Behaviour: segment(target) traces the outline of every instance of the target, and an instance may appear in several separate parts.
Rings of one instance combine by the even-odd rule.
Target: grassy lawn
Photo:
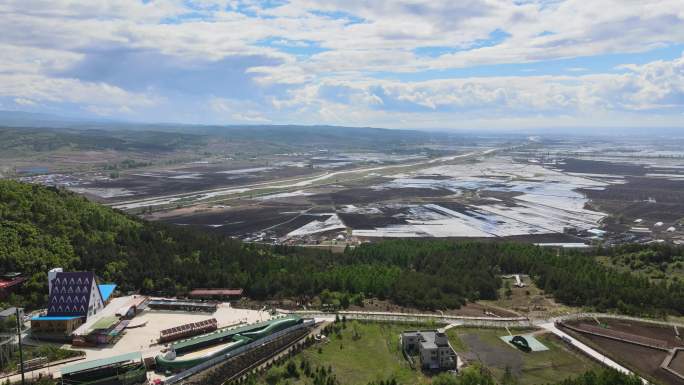
[[[559,339],[552,335],[545,334],[537,336],[538,340],[550,349],[548,351],[524,353],[503,342],[499,337],[507,333],[502,329],[487,329],[455,328],[449,330],[448,334],[453,347],[461,356],[473,361],[479,361],[485,366],[489,368],[497,380],[501,380],[507,365],[519,379],[520,385],[534,385],[555,382],[594,369],[598,369],[599,365],[577,352],[572,351]]]
[[[364,384],[376,380],[384,380],[394,377],[400,384],[419,384],[428,382],[421,372],[411,369],[402,354],[398,335],[403,331],[411,328],[410,326],[381,323],[357,323],[360,338],[353,340],[351,322],[347,322],[347,328],[342,330],[340,336],[334,334],[330,336],[330,342],[322,346],[321,353],[317,353],[319,347],[315,346],[304,352],[303,356],[309,359],[313,365],[331,365],[335,374],[342,384]]]
[[[316,344],[296,356],[293,360],[299,368],[302,360],[308,361],[312,367],[330,367],[341,385],[364,385],[372,381],[388,380],[393,377],[401,385],[430,384],[432,379],[419,371],[411,369],[402,355],[399,344],[399,334],[405,330],[426,329],[430,327],[382,323],[356,323],[360,338],[354,340],[352,322],[348,320],[346,329],[341,330],[340,336],[333,334],[329,336],[330,342],[323,344]],[[599,365],[577,352],[571,350],[557,337],[546,334],[538,335],[537,339],[550,349],[548,351],[524,353],[503,342],[499,337],[506,334],[505,329],[480,329],[455,327],[447,332],[452,345],[462,359],[471,364],[478,362],[490,370],[497,381],[501,381],[507,366],[518,379],[520,385],[539,385],[556,382],[592,369],[598,369]],[[276,382],[280,384],[302,385],[311,383],[311,378],[302,375],[298,378],[291,378]],[[267,383],[263,377],[259,384]],[[520,330],[520,334],[531,332]]]
[[[333,334],[329,336],[330,342],[323,344],[316,344],[303,352],[296,357],[295,362],[299,365],[302,359],[306,359],[314,366],[331,367],[334,374],[341,384],[358,385],[364,385],[371,381],[384,380],[395,378],[399,384],[411,385],[416,384],[428,384],[430,380],[419,371],[411,369],[401,353],[399,339],[399,335],[402,331],[419,328],[414,326],[379,323],[356,323],[360,338],[356,339],[352,337],[352,322],[348,320],[346,329],[342,330],[340,336]],[[303,377],[298,380],[290,379],[292,384],[304,384],[311,380]]]

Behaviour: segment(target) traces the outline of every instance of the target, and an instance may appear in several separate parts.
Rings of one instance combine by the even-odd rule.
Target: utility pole
[[[20,366],[21,376],[21,381],[22,385],[25,385],[24,366],[22,346],[21,337],[21,322],[20,318],[19,309],[20,308],[16,307],[16,315],[17,331],[19,351]]]

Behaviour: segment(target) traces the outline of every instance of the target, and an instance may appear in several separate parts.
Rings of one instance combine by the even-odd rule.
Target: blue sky
[[[100,117],[149,122],[176,122],[210,124],[316,124],[464,130],[584,127],[681,127],[684,123],[684,9],[680,0],[643,1],[601,0],[590,1],[418,0],[320,0],[226,1],[204,0],[132,0],[75,2],[66,0],[6,0],[0,6],[0,109],[42,112],[89,118]]]

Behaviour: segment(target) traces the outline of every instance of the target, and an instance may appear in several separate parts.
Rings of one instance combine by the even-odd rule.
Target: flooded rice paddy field
[[[581,243],[596,237],[611,221],[606,219],[618,216],[631,225],[619,227],[619,231],[630,231],[634,220],[641,219],[648,227],[662,221],[663,230],[676,226],[675,233],[681,232],[677,222],[684,217],[684,180],[679,180],[678,173],[684,172],[670,158],[660,166],[603,159],[557,158],[552,160],[511,154],[485,157],[460,163],[435,165],[405,172],[376,175],[365,183],[341,184],[325,188],[301,188],[287,192],[263,196],[247,211],[258,212],[264,226],[257,231],[240,231],[233,226],[215,228],[246,239],[273,242],[317,243],[322,240],[357,241],[401,237],[426,238],[430,237],[449,238],[508,239],[540,243]],[[229,208],[227,218],[243,216],[241,207]],[[278,210],[273,210],[272,204],[278,204]],[[289,221],[282,211],[292,216]],[[170,220],[175,223],[183,217]]]
[[[334,237],[340,240],[404,237],[507,238],[552,239],[559,242],[582,242],[577,237],[564,234],[569,227],[581,231],[594,229],[607,214],[587,208],[588,197],[579,189],[602,190],[614,184],[625,183],[622,178],[589,178],[556,170],[529,161],[516,161],[510,156],[490,156],[468,162],[424,167],[406,172],[385,174],[369,178],[366,184],[357,182],[324,187],[300,188],[244,200],[240,205],[228,207],[210,214],[184,212],[177,216],[167,215],[162,220],[176,223],[212,226],[217,231],[247,239],[274,242],[300,241],[313,242]],[[254,218],[240,231],[238,222],[245,223],[244,217]],[[259,222],[259,229],[255,230],[254,222]]]

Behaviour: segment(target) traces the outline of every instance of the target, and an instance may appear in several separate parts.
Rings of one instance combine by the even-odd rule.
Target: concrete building
[[[407,331],[401,334],[402,349],[410,356],[418,355],[420,359],[421,368],[425,370],[432,370],[436,371],[443,370],[453,370],[457,369],[458,363],[458,357],[448,340],[447,335],[441,330],[425,330],[423,331]]]

